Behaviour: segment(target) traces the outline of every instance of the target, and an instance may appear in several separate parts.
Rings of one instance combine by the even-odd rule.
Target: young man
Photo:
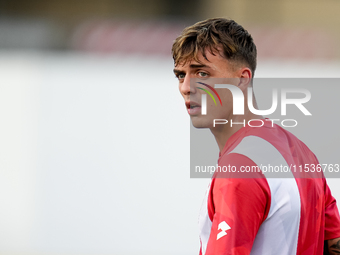
[[[198,128],[209,128],[214,136],[220,149],[219,166],[234,166],[238,173],[230,173],[222,176],[214,175],[204,201],[199,220],[201,248],[200,254],[212,255],[223,254],[283,254],[287,255],[298,254],[340,254],[340,218],[336,202],[330,192],[322,173],[311,175],[307,173],[289,173],[291,178],[271,178],[261,171],[247,176],[238,172],[243,167],[254,167],[267,164],[279,166],[313,164],[318,165],[316,157],[304,144],[293,135],[267,119],[255,114],[244,103],[244,114],[234,114],[231,90],[241,90],[247,103],[247,89],[252,86],[252,81],[256,67],[256,47],[250,34],[241,26],[232,20],[217,18],[203,21],[186,28],[173,44],[172,50],[175,66],[174,72],[179,81],[179,88],[194,126]],[[219,95],[220,105],[216,104],[208,96],[204,107],[201,97],[209,90]],[[214,89],[214,84],[208,84],[214,78],[222,79],[225,84],[231,84],[228,89]],[[248,123],[249,120],[263,124],[258,127],[235,125],[236,123]],[[215,119],[226,120],[234,125],[215,125]],[[256,101],[252,94],[252,101],[256,109]]]

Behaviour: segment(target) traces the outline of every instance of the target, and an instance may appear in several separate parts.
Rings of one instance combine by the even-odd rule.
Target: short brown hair
[[[222,18],[215,18],[209,19],[197,23],[184,29],[179,37],[177,37],[172,46],[172,54],[175,65],[182,63],[192,59],[198,61],[198,53],[200,53],[207,59],[205,52],[206,48],[213,54],[220,51],[222,47],[223,52],[222,56],[231,61],[237,63],[242,63],[247,65],[251,69],[253,76],[256,68],[256,60],[257,52],[256,47],[250,34],[240,25],[233,20]]]

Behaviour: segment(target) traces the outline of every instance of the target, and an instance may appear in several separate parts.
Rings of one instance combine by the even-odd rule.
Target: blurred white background
[[[256,77],[340,77],[340,56],[338,32],[340,3],[332,0],[290,1],[212,0],[142,0],[88,0],[84,1],[0,0],[0,255],[59,255],[84,254],[141,255],[198,254],[199,246],[197,221],[200,207],[209,179],[190,179],[189,166],[190,148],[189,119],[174,76],[170,49],[173,40],[185,26],[209,17],[224,16],[232,18],[250,30],[260,53]],[[339,179],[330,179],[329,183],[336,199],[340,201]],[[334,137],[333,146],[339,144],[340,137]]]
[[[45,54],[30,52],[1,52],[0,57],[0,114],[1,118],[0,135],[0,254],[190,254],[197,254],[199,245],[198,239],[197,219],[201,201],[209,179],[189,179],[189,120],[172,71],[172,60],[164,57],[127,56],[114,55],[107,57],[85,54]],[[314,63],[271,61],[259,62],[257,77],[338,77],[339,62],[318,64]],[[340,191],[337,178],[328,180],[336,198],[340,201]]]

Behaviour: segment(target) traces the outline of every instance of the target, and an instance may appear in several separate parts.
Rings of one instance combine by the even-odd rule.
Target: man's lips
[[[187,108],[187,109],[197,107],[201,107],[201,105],[200,104],[193,101],[186,101],[185,104]]]
[[[189,115],[197,115],[201,113],[201,106],[200,104],[193,101],[186,101],[185,104],[187,108]]]

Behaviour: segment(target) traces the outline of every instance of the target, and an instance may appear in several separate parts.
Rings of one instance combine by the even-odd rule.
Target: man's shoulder
[[[315,155],[308,147],[293,134],[277,125],[269,126],[268,125],[262,128],[250,128],[246,129],[236,137],[233,138],[233,143],[221,155],[219,159],[219,165],[227,165],[231,164],[239,167],[248,168],[248,170],[254,170],[256,165],[266,176],[275,177],[293,177],[291,171],[296,170],[299,165],[306,163],[318,163]]]
[[[254,151],[252,152],[267,150],[276,150],[283,154],[292,154],[300,151],[306,153],[312,153],[310,149],[299,139],[295,135],[279,126],[275,124],[268,124],[261,127],[247,127],[243,128],[238,132],[233,135],[227,143],[223,151],[220,156],[225,158],[228,154],[233,153],[247,152]]]

